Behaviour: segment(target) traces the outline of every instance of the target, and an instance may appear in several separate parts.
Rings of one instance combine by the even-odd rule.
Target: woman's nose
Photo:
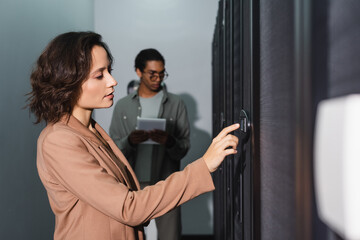
[[[112,75],[109,75],[109,76],[108,80],[111,87],[118,85],[117,84],[117,82]]]

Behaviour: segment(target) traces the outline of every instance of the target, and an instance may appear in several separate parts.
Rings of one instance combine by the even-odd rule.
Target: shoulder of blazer
[[[40,135],[38,141],[38,145],[39,143],[43,144],[44,141],[51,136],[51,138],[66,138],[72,141],[84,141],[86,138],[79,132],[63,123],[57,123],[49,125],[45,128],[44,128]]]

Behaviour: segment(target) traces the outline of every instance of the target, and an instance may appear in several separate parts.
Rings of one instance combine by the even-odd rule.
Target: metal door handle
[[[241,143],[244,145],[248,140],[250,135],[251,129],[251,125],[250,120],[246,111],[245,110],[241,110],[240,115],[239,121],[240,125],[240,129],[239,127],[241,138]]]

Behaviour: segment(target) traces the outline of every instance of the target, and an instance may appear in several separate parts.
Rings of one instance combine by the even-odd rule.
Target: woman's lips
[[[113,95],[114,92],[111,93],[105,96],[105,98],[109,98],[110,99],[114,98],[114,93]]]

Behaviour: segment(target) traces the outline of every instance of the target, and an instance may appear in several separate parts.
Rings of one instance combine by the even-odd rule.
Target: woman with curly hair
[[[128,161],[103,129],[91,117],[94,109],[111,107],[113,103],[114,89],[117,83],[111,74],[113,58],[107,46],[101,39],[101,35],[91,32],[69,32],[58,36],[50,42],[39,58],[31,76],[32,91],[29,100],[29,108],[37,118],[36,124],[45,121],[47,125],[40,134],[37,145],[37,167],[40,178],[47,192],[51,208],[55,216],[55,226],[54,239],[88,240],[119,239],[144,239],[143,227],[150,220],[164,214],[172,209],[201,194],[213,190],[214,186],[210,173],[216,170],[226,156],[236,153],[238,138],[229,134],[240,126],[235,124],[223,129],[210,145],[203,157],[190,164],[182,171],[174,173],[165,180],[140,190],[139,183]]]

